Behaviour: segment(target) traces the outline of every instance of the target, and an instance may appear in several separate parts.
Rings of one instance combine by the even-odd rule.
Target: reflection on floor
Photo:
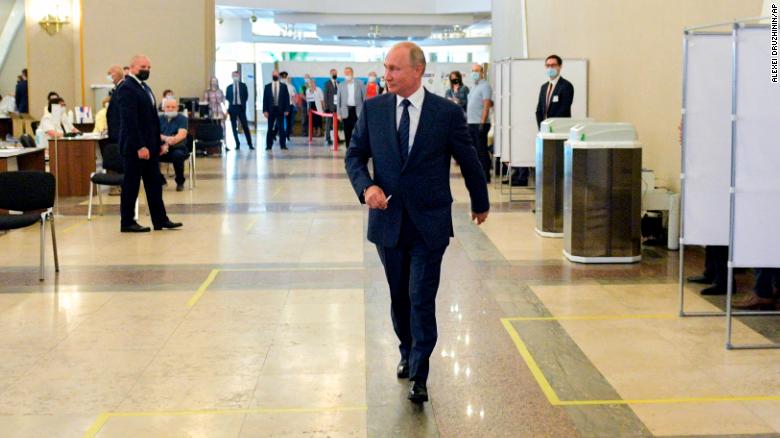
[[[418,410],[405,401],[406,385],[393,376],[398,354],[389,315],[389,297],[375,250],[364,238],[366,211],[357,203],[343,171],[343,150],[335,154],[317,143],[310,148],[297,138],[290,151],[231,151],[221,158],[199,158],[196,189],[163,192],[172,218],[185,222],[182,230],[136,235],[119,234],[117,198],[105,196],[105,213],[87,222],[85,199],[61,199],[57,221],[62,271],[57,277],[49,267],[47,282],[37,282],[37,231],[31,228],[0,235],[0,435],[15,437],[325,436],[332,437],[592,437],[712,435],[780,436],[780,351],[726,351],[723,347],[723,319],[677,317],[677,253],[645,247],[643,263],[625,266],[573,266],[561,258],[561,241],[536,236],[530,202],[507,203],[507,191],[491,185],[493,211],[487,223],[478,229],[468,218],[468,194],[453,167],[455,237],[446,255],[438,304],[439,342],[431,365],[431,403]],[[736,322],[736,336],[742,341],[761,341],[778,320],[751,318]],[[691,310],[716,309],[722,301],[704,301],[690,288],[686,301]],[[700,255],[690,257],[690,269],[699,269]],[[528,189],[514,189],[516,197],[528,199]],[[142,206],[141,223],[150,223]]]

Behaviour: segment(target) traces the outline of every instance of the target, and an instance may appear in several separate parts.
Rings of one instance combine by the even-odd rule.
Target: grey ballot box
[[[582,123],[592,122],[592,119],[549,118],[542,122],[536,140],[536,172],[535,203],[536,231],[540,236],[550,238],[563,238],[564,159],[564,144],[569,137],[569,132],[571,128]]]
[[[580,125],[572,129],[564,148],[564,255],[571,261],[582,263],[633,263],[641,260],[641,172],[642,150],[632,126],[627,124],[613,124],[595,123]]]

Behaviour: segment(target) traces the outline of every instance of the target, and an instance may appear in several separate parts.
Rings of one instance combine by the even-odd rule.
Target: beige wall
[[[16,34],[11,45],[8,55],[0,70],[0,93],[4,96],[7,94],[14,94],[17,81],[17,76],[21,74],[21,70],[27,67],[26,58],[26,40],[23,26]]]
[[[74,0],[71,4],[74,18],[82,7],[81,20],[76,19],[59,34],[50,37],[37,23],[45,7],[46,0],[26,0],[31,113],[39,118],[48,92],[51,88],[63,94],[69,105],[80,104],[94,106],[91,84],[107,84],[106,73],[108,66],[115,63],[126,65],[134,54],[143,53],[151,57],[152,69],[149,84],[158,96],[166,88],[172,88],[178,96],[201,96],[214,67],[214,0]],[[82,83],[85,91],[82,103]]]
[[[682,30],[688,26],[710,24],[739,18],[759,16],[763,0],[527,0],[527,12],[529,57],[544,57],[555,52],[564,58],[563,74],[565,78],[565,58],[587,58],[589,62],[589,115],[600,121],[622,121],[634,123],[637,127],[640,139],[644,143],[643,166],[654,169],[660,184],[678,189],[680,153],[677,128],[680,118],[682,84]]]

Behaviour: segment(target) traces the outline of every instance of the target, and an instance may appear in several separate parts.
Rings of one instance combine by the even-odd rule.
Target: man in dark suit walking
[[[290,110],[290,99],[288,90],[286,84],[279,82],[279,72],[274,70],[272,74],[272,82],[265,85],[263,99],[262,112],[268,123],[266,137],[266,150],[271,150],[274,140],[275,132],[279,132],[279,140],[281,149],[286,150],[286,137],[284,122]]]
[[[323,108],[325,112],[333,114],[337,113],[338,101],[338,91],[339,85],[337,81],[337,69],[330,69],[330,78],[325,86],[324,95],[325,107]],[[333,132],[333,136],[331,138],[331,132],[333,128],[333,118],[325,118],[325,138],[327,145],[331,146],[333,145],[333,141],[338,139],[338,132]]]
[[[254,149],[246,116],[246,103],[248,99],[248,89],[245,83],[240,81],[240,73],[236,70],[232,74],[233,83],[226,88],[226,99],[228,103],[228,113],[230,117],[232,130],[236,146],[236,150],[240,149],[240,143],[237,128],[237,122],[240,121],[249,148]]]
[[[161,150],[160,128],[156,102],[152,90],[145,82],[149,77],[151,67],[149,58],[143,55],[136,55],[132,60],[128,77],[122,85],[115,89],[111,102],[118,102],[120,123],[119,141],[120,149],[124,156],[124,176],[121,197],[121,232],[150,232],[149,227],[140,226],[135,220],[135,203],[138,196],[141,179],[143,179],[148,204],[155,230],[170,229],[181,227],[182,223],[174,223],[168,218],[162,198],[162,189],[159,166],[159,157]]]
[[[429,92],[421,86],[426,63],[423,51],[415,43],[405,42],[393,46],[385,60],[385,77],[390,93],[366,100],[347,152],[345,162],[348,175],[360,201],[369,206],[368,239],[376,245],[384,268],[391,295],[391,314],[395,331],[400,341],[401,358],[396,376],[412,380],[408,398],[414,403],[428,401],[427,382],[430,356],[437,340],[435,301],[440,279],[441,261],[453,232],[451,207],[452,199],[449,182],[451,161],[453,156],[460,165],[471,200],[472,219],[480,224],[488,218],[489,202],[485,177],[470,137],[463,112],[459,106]],[[373,175],[367,167],[368,159],[373,159]]]

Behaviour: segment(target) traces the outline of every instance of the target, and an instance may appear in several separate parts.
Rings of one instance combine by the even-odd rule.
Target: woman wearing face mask
[[[175,97],[173,91],[169,89],[167,89],[163,91],[162,96],[159,102],[158,107],[158,112],[160,113],[164,112],[163,103],[166,99],[175,99]]]
[[[209,82],[209,88],[206,89],[203,100],[208,103],[210,115],[212,119],[224,120],[225,117],[224,112],[224,104],[225,98],[223,93],[219,87],[218,79],[213,75]]]
[[[307,107],[318,112],[323,112],[324,104],[324,97],[321,89],[316,85],[315,81],[310,79],[306,91],[306,95]],[[312,122],[313,136],[316,137],[322,136],[322,117],[313,113],[311,124]]]
[[[446,98],[459,105],[465,113],[466,111],[468,100],[469,88],[463,84],[461,72],[457,71],[453,71],[450,75],[450,87],[445,94],[445,98]]]
[[[380,95],[388,93],[387,85],[384,76],[383,76],[379,78],[379,93]]]
[[[58,97],[54,97],[49,102],[46,109],[47,111],[41,119],[38,130],[43,132],[50,138],[62,138],[65,133],[77,133],[79,132],[67,118],[66,112],[65,101]]]
[[[380,86],[377,82],[377,76],[376,72],[371,71],[368,77],[368,82],[366,86],[366,98],[369,99],[378,95],[381,94],[381,90]]]

